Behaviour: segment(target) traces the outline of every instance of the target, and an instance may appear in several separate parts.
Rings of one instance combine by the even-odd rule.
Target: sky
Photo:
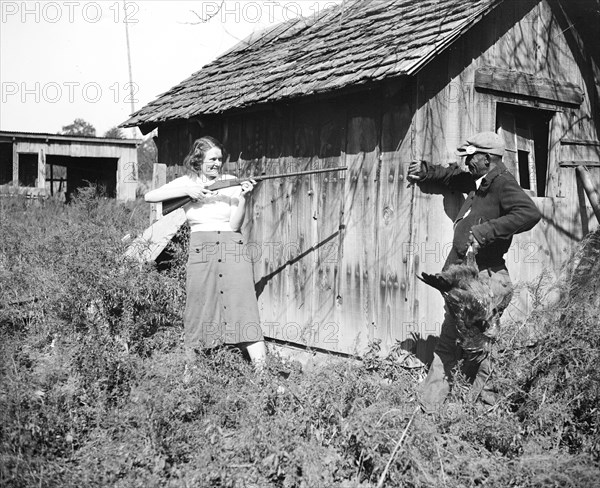
[[[139,109],[210,62],[249,35],[270,25],[304,15],[314,15],[326,8],[343,0],[320,1],[316,0],[277,1],[263,0],[198,0],[176,1],[159,0],[51,1],[20,1],[0,0],[0,130],[11,131],[57,133],[76,118],[81,118],[95,126],[98,136],[125,121],[134,108]],[[127,48],[127,31],[131,56],[132,84],[129,75]],[[137,130],[126,130],[127,137],[141,137]]]

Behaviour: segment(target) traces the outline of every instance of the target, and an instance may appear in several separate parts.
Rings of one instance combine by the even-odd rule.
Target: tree
[[[118,127],[112,127],[112,128],[105,132],[104,137],[107,138],[120,139],[124,139],[126,138],[124,132]]]
[[[137,149],[138,161],[138,176],[140,181],[146,181],[151,182],[153,175],[153,166],[158,160],[158,151],[155,143],[152,137],[146,137]]]
[[[76,118],[73,123],[62,127],[60,134],[67,135],[92,136],[96,136],[96,129],[91,124],[80,118]]]

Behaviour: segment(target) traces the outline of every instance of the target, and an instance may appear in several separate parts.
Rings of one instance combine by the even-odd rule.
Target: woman
[[[218,179],[230,179],[234,176],[220,174],[223,160],[223,148],[217,140],[211,137],[202,137],[194,142],[188,155],[183,162],[189,173],[145,194],[145,201],[155,203],[188,195],[192,200],[184,208],[191,231],[186,286],[186,305],[184,314],[185,344],[188,349],[208,348],[224,344],[237,346],[250,357],[256,367],[261,367],[265,360],[266,350],[260,325],[251,264],[243,253],[243,242],[240,230],[244,219],[246,199],[253,189],[256,182],[245,182],[241,185],[213,191],[205,189]]]

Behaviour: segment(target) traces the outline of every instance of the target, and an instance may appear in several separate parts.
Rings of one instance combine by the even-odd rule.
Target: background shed
[[[4,194],[21,193],[31,196],[42,195],[50,195],[68,199],[77,188],[86,186],[90,183],[98,185],[108,197],[126,201],[135,199],[138,180],[137,146],[140,140],[102,138],[81,136],[0,131],[0,192]]]
[[[485,130],[499,131],[507,142],[506,164],[543,212],[544,219],[535,229],[516,238],[506,258],[513,281],[523,283],[538,279],[543,272],[558,273],[577,241],[598,225],[574,168],[584,164],[597,187],[600,179],[598,42],[585,23],[600,18],[596,1],[396,0],[355,0],[325,11],[317,18],[295,19],[246,40],[134,114],[125,126],[138,126],[145,134],[158,126],[159,163],[169,166],[172,177],[194,139],[207,133],[221,139],[231,154],[229,171],[241,175],[284,172],[346,165],[348,172],[262,182],[253,199],[245,229],[256,244],[247,254],[253,259],[265,334],[279,340],[347,353],[362,352],[370,340],[381,339],[384,350],[399,341],[416,340],[424,360],[443,319],[441,295],[415,279],[420,272],[439,272],[451,248],[452,223],[464,198],[435,187],[415,188],[404,180],[409,162],[417,158],[444,165],[456,160],[455,149],[468,135]],[[528,312],[530,298],[524,286],[506,314],[517,319]]]

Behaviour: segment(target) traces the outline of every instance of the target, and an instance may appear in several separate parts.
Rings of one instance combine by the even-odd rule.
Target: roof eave
[[[397,73],[388,78],[394,78],[398,76],[414,76],[441,53],[449,47],[458,39],[464,35],[471,28],[496,9],[505,0],[495,0],[484,8],[453,33],[436,46],[426,55],[407,69],[401,73]],[[142,120],[135,120],[145,116],[140,114],[134,115],[118,126],[122,128],[139,127],[141,132],[145,135],[161,124],[181,120],[186,120],[196,117],[206,115],[216,115],[233,110],[242,110],[249,107],[239,106],[241,107],[229,107],[223,110],[216,112],[197,113],[192,116],[184,118],[178,117],[166,118],[158,120],[150,114]],[[263,103],[279,103],[284,101],[307,97],[317,94],[326,94],[339,89],[333,89],[319,93],[303,94],[289,97],[285,97],[275,100],[271,100]],[[368,81],[364,83],[360,83],[361,87]]]

